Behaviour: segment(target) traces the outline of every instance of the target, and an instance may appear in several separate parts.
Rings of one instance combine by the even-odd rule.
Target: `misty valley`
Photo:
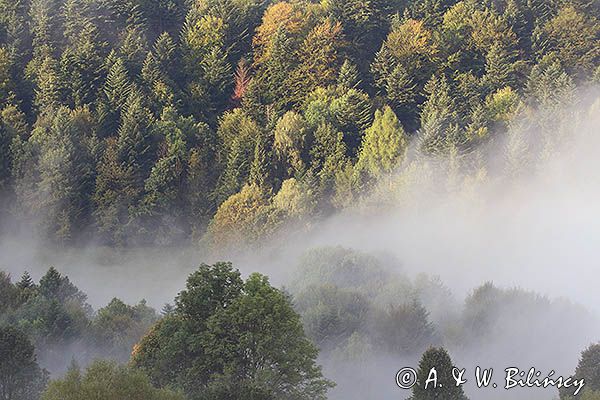
[[[325,247],[308,250],[293,263],[293,270],[280,290],[272,286],[266,276],[251,274],[246,281],[231,263],[204,264],[192,271],[174,299],[157,310],[144,300],[128,305],[116,297],[95,309],[88,302],[88,296],[68,277],[53,267],[42,273],[37,283],[27,272],[13,282],[7,272],[0,272],[0,335],[3,353],[14,359],[7,367],[16,368],[1,384],[20,396],[32,396],[46,386],[43,399],[86,398],[100,392],[102,398],[176,398],[213,393],[220,398],[240,398],[264,385],[269,393],[290,391],[283,379],[300,379],[307,396],[336,398],[368,398],[376,387],[378,398],[400,398],[411,393],[396,386],[393,375],[404,366],[411,365],[424,383],[431,368],[465,368],[468,379],[452,397],[465,397],[463,390],[472,398],[505,398],[505,383],[501,376],[504,369],[518,365],[526,372],[533,362],[541,375],[555,371],[566,379],[575,376],[593,386],[600,346],[591,344],[600,325],[595,315],[568,300],[550,298],[522,289],[506,289],[487,282],[472,290],[462,302],[438,277],[422,273],[412,277],[401,272],[398,260],[388,254],[372,254],[341,247]],[[554,399],[559,391],[543,390],[529,382],[538,376],[520,377],[515,373],[511,397]],[[479,364],[495,370],[494,383],[503,390],[480,389],[472,372]],[[113,295],[118,294],[100,281],[87,282]],[[439,382],[454,383],[452,375],[441,375]],[[98,385],[113,387],[99,392]],[[531,388],[519,395],[520,386]],[[298,366],[288,366],[291,356]]]
[[[0,0],[0,400],[497,400],[600,400],[600,298],[598,291],[600,232],[600,0]]]

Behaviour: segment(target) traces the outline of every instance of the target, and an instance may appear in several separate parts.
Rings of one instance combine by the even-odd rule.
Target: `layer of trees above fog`
[[[524,354],[541,361],[535,345],[543,337],[568,337],[569,341],[559,348],[542,346],[542,355],[552,358],[576,354],[589,343],[581,328],[581,320],[589,327],[598,326],[595,318],[579,307],[564,300],[553,300],[519,289],[501,289],[488,282],[473,290],[461,304],[439,278],[422,275],[412,279],[401,273],[397,261],[386,256],[362,253],[342,248],[319,248],[305,253],[297,267],[296,274],[285,290],[275,289],[264,275],[252,274],[246,279],[228,263],[201,266],[188,277],[186,287],[159,314],[142,302],[132,307],[117,299],[95,312],[86,302],[86,295],[53,267],[36,283],[26,274],[14,283],[4,272],[0,277],[0,400],[22,400],[87,399],[93,393],[104,399],[229,399],[233,398],[268,399],[321,399],[334,385],[328,374],[351,366],[350,378],[357,381],[370,365],[383,357],[396,362],[421,359],[421,368],[437,360],[452,365],[448,352],[463,356],[471,350],[491,363],[495,354]],[[600,353],[598,345],[593,345],[583,352],[574,376],[586,379],[585,399],[596,399],[600,390],[597,359]],[[415,400],[427,399],[429,394],[416,391],[412,394]],[[569,393],[561,393],[562,400],[570,400]]]
[[[42,236],[61,243],[81,243],[93,238],[109,245],[182,244],[191,240],[212,247],[225,247],[241,238],[251,242],[274,234],[281,227],[347,207],[412,154],[462,157],[524,125],[545,135],[555,134],[561,118],[577,97],[577,88],[600,80],[598,1],[568,0],[383,0],[373,1],[347,0],[309,1],[215,0],[144,2],[133,0],[33,0],[29,2],[1,1],[0,6],[0,211],[4,220],[30,222]],[[521,168],[524,155],[533,155],[518,139],[505,147],[505,169]]]

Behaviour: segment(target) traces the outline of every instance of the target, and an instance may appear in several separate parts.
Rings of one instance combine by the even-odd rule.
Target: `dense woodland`
[[[358,0],[288,1],[248,0],[149,1],[133,0],[1,0],[0,5],[0,182],[2,219],[30,223],[41,236],[66,245],[96,240],[107,245],[169,245],[193,242],[217,247],[238,240],[271,235],[282,226],[309,216],[318,217],[352,205],[381,178],[403,162],[409,150],[422,156],[469,155],[510,128],[511,121],[544,110],[544,117],[531,118],[527,123],[547,132],[555,129],[560,112],[577,100],[577,89],[600,80],[600,8],[597,0]]]
[[[413,279],[394,271],[394,260],[338,247],[313,249],[305,254],[296,267],[295,275],[286,291],[273,288],[266,277],[255,273],[244,280],[229,262],[201,266],[189,276],[185,288],[159,314],[142,302],[132,307],[117,299],[96,311],[87,304],[87,297],[68,278],[51,267],[37,283],[26,273],[14,282],[6,273],[0,272],[0,400],[64,400],[136,400],[231,399],[272,400],[276,399],[305,400],[326,399],[335,382],[325,378],[317,361],[327,364],[329,373],[350,366],[356,368],[339,384],[344,392],[353,391],[351,398],[363,398],[373,392],[360,387],[370,361],[388,357],[399,363],[420,358],[420,374],[428,374],[432,363],[442,371],[443,386],[437,391],[413,389],[413,400],[441,398],[465,400],[463,389],[443,382],[453,382],[450,372],[453,364],[446,349],[474,349],[484,357],[486,346],[495,349],[510,344],[512,351],[525,352],[550,331],[569,338],[569,342],[551,352],[581,351],[581,320],[588,326],[596,326],[592,315],[565,300],[551,300],[520,289],[500,289],[489,282],[475,289],[461,305],[440,279],[422,275]],[[600,345],[593,345],[583,353],[575,375],[588,381],[582,400],[600,399]],[[381,372],[386,378],[377,398],[396,398],[405,394],[392,383],[395,364]],[[565,390],[560,399],[571,400],[571,392]],[[332,398],[349,398],[342,393]]]
[[[510,176],[536,167],[529,161],[549,158],[578,125],[563,122],[574,117],[580,122],[600,107],[581,100],[587,89],[600,82],[600,6],[597,0],[196,0],[0,0],[0,223],[12,234],[20,227],[62,247],[95,244],[118,247],[191,245],[226,252],[245,243],[254,247],[290,227],[307,227],[312,221],[358,205],[374,193],[402,190],[403,177],[392,183],[385,181],[409,163],[444,162],[442,180],[451,181],[457,163],[465,176],[484,177],[492,167]],[[499,337],[514,345],[510,351],[518,355],[550,332],[563,332],[581,351],[579,323],[594,326],[595,318],[571,303],[551,300],[523,290],[483,284],[460,303],[438,278],[404,276],[396,261],[341,248],[321,248],[305,253],[286,289],[275,288],[259,273],[244,278],[229,262],[200,266],[173,302],[158,313],[144,302],[129,306],[117,298],[98,310],[91,309],[85,294],[53,267],[37,283],[26,273],[20,279],[0,271],[0,400],[113,400],[325,399],[336,388],[321,366],[358,365],[378,356],[420,358],[420,377],[431,364],[453,365],[447,349],[471,349]],[[581,400],[600,399],[600,347],[594,344],[583,353],[575,374],[589,381]],[[412,399],[465,399],[465,393],[448,385],[438,393],[413,390]],[[349,377],[359,382],[364,369]],[[496,157],[484,156],[493,147]]]

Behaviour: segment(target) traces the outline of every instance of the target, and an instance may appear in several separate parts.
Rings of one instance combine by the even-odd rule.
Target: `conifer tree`
[[[275,127],[273,148],[274,154],[282,170],[280,178],[284,179],[293,176],[300,177],[306,168],[306,143],[308,131],[305,119],[299,114],[293,111],[289,111],[280,118]]]
[[[358,171],[364,171],[372,178],[376,179],[380,177],[384,174],[389,173],[396,167],[405,155],[408,145],[408,141],[403,128],[398,119],[390,107],[385,107],[383,111],[379,110],[375,112],[375,118],[372,126],[366,131],[356,167]]]
[[[342,65],[339,72],[337,79],[337,84],[341,87],[347,89],[354,89],[358,87],[361,83],[358,69],[350,60],[346,59]]]
[[[414,400],[446,399],[451,400],[467,400],[463,390],[462,386],[457,386],[453,374],[453,370],[454,366],[448,352],[443,348],[430,348],[422,355],[417,373],[417,378],[418,384],[413,386],[413,394],[411,398]],[[435,368],[437,379],[435,385],[431,380],[426,390],[425,385],[429,378],[433,378],[432,372]]]
[[[308,35],[299,50],[299,59],[300,63],[290,76],[288,83],[293,89],[293,101],[297,103],[303,100],[306,95],[318,87],[325,87],[331,84],[335,83],[341,64],[339,54],[342,42],[342,28],[340,24],[328,20],[316,26]]]
[[[35,285],[31,277],[27,271],[25,271],[22,276],[19,282],[16,283],[16,285],[19,289],[23,290],[30,289],[35,287]]]
[[[384,85],[385,95],[390,104],[396,112],[403,124],[412,129],[416,128],[416,123],[418,110],[417,103],[417,87],[412,78],[408,73],[404,66],[398,64],[391,72],[387,78]]]
[[[132,74],[137,75],[141,70],[144,61],[148,52],[148,43],[145,32],[144,25],[135,21],[131,21],[128,25],[124,33],[120,44],[119,53],[127,70],[132,72]]]
[[[106,244],[121,245],[126,244],[127,227],[129,220],[129,210],[135,206],[135,201],[141,194],[141,189],[134,185],[133,171],[120,162],[118,149],[117,138],[112,137],[105,140],[103,153],[97,167],[97,175],[93,199],[95,224],[101,240]]]
[[[264,134],[258,136],[256,139],[255,149],[249,173],[249,180],[250,184],[254,184],[264,189],[270,184],[269,169],[270,162],[269,151],[267,147],[267,139]]]
[[[71,240],[76,229],[87,225],[89,214],[89,200],[92,193],[93,171],[92,158],[85,139],[92,136],[94,128],[91,113],[86,109],[71,110],[62,106],[53,118],[39,121],[28,142],[37,155],[36,166],[39,177],[33,188],[32,196],[23,204],[41,221],[41,229],[51,237],[64,242]]]
[[[62,96],[62,83],[60,77],[58,63],[50,56],[46,56],[42,61],[36,79],[35,97],[34,102],[40,112],[41,113],[50,112],[56,109],[60,104]]]
[[[262,133],[260,127],[240,109],[236,109],[223,117],[219,126],[218,134],[223,145],[220,156],[224,166],[224,170],[219,180],[217,192],[220,203],[233,194],[238,192],[247,180],[249,176],[253,158],[256,147],[256,140]]]
[[[134,181],[133,183],[137,190],[141,190],[154,162],[155,146],[155,140],[152,128],[152,116],[143,103],[141,94],[136,90],[132,90],[126,101],[118,132],[118,152],[119,160],[123,167],[130,170],[133,174]]]
[[[449,85],[445,76],[434,76],[427,84],[425,88],[428,95],[428,100],[424,103],[421,115],[421,137],[423,149],[432,153],[443,151],[450,146],[460,144],[460,132],[458,122],[458,116],[456,111],[456,107],[450,93]]]

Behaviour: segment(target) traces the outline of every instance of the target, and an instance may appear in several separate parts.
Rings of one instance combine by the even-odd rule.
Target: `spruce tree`
[[[339,72],[337,79],[337,84],[341,87],[347,89],[353,89],[359,86],[361,82],[359,76],[359,72],[357,68],[350,60],[346,59],[342,65]]]
[[[27,271],[25,271],[22,276],[20,280],[16,285],[19,289],[23,290],[30,289],[35,287],[35,285],[31,277]]]
[[[456,110],[456,106],[450,94],[450,89],[445,75],[437,76],[432,77],[425,87],[428,97],[421,112],[421,134],[422,146],[424,150],[431,153],[442,152],[449,148],[449,146],[457,145],[461,142],[458,117]]]
[[[459,400],[468,400],[463,391],[462,386],[457,386],[453,374],[453,370],[454,366],[448,352],[443,348],[431,348],[424,352],[420,361],[417,373],[417,383],[413,388],[412,400],[432,400],[436,399]],[[437,373],[437,379],[434,386],[433,380],[429,382],[427,389],[425,389],[425,384],[429,378],[433,377],[432,372],[434,368]]]
[[[385,94],[386,98],[397,114],[402,123],[411,129],[416,129],[416,124],[418,111],[417,100],[417,87],[409,73],[403,65],[397,65],[391,72],[387,78],[384,85]]]
[[[142,96],[137,90],[133,90],[129,95],[125,104],[120,126],[118,132],[118,154],[119,160],[125,169],[129,169],[133,174],[135,189],[140,190],[144,185],[144,180],[148,177],[151,168],[155,160],[155,140],[152,128],[153,119],[152,116],[143,103]]]

